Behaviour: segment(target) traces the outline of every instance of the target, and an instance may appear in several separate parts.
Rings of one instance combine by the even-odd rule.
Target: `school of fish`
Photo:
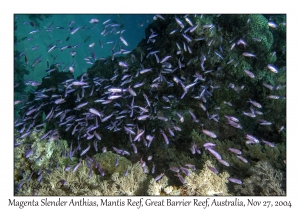
[[[249,96],[247,100],[243,102],[245,109],[241,114],[220,116],[219,111],[222,104],[234,108],[236,101],[223,101],[221,105],[214,102],[214,93],[221,89],[227,89],[234,94],[240,94],[245,87],[241,84],[236,85],[233,77],[232,83],[221,86],[216,78],[222,76],[222,67],[211,64],[224,62],[234,68],[240,64],[238,58],[234,59],[228,56],[229,52],[240,51],[240,55],[246,59],[259,60],[262,55],[254,53],[247,41],[251,37],[231,37],[231,43],[224,44],[222,37],[218,32],[219,26],[211,22],[202,25],[195,22],[201,15],[154,15],[154,22],[158,24],[168,20],[170,27],[163,29],[164,35],[154,28],[146,28],[146,37],[142,42],[144,46],[143,51],[125,49],[130,45],[122,25],[109,19],[102,22],[95,18],[88,20],[85,28],[101,27],[102,31],[97,45],[96,41],[89,43],[90,56],[79,58],[75,56],[77,50],[85,46],[72,46],[59,42],[49,47],[46,53],[50,53],[68,50],[75,61],[70,65],[64,66],[58,63],[47,64],[47,76],[43,78],[43,82],[30,80],[25,83],[35,89],[31,98],[16,100],[14,104],[22,104],[20,117],[16,119],[14,125],[17,135],[14,146],[20,146],[24,140],[34,132],[44,132],[40,141],[54,141],[62,137],[69,140],[70,150],[64,152],[63,156],[71,158],[75,155],[81,158],[77,165],[65,166],[65,170],[75,172],[81,165],[83,161],[87,161],[91,174],[93,167],[97,169],[101,175],[105,177],[105,170],[100,163],[91,158],[93,154],[110,150],[117,154],[115,166],[118,167],[118,156],[134,157],[139,160],[145,173],[151,173],[156,181],[160,180],[165,174],[167,170],[184,185],[186,182],[183,176],[190,176],[190,170],[196,170],[196,166],[188,163],[174,164],[163,164],[156,162],[157,147],[164,150],[174,147],[181,141],[185,141],[186,136],[181,136],[185,124],[190,124],[212,140],[202,145],[198,145],[193,142],[189,147],[180,149],[190,154],[192,158],[201,158],[201,154],[205,152],[224,166],[230,167],[230,163],[223,159],[216,148],[214,141],[218,136],[212,124],[219,124],[225,121],[227,125],[244,133],[244,138],[240,144],[265,144],[271,147],[275,147],[275,143],[261,139],[250,131],[243,130],[243,125],[239,119],[241,115],[254,119],[263,116],[263,105],[258,101],[256,96]],[[63,72],[73,74],[76,69],[76,59],[81,59],[92,65],[113,66],[113,70],[107,67],[109,77],[103,77],[99,71],[95,76],[93,71],[88,70],[79,77],[65,80],[55,87],[39,88],[44,83],[53,76],[55,72]],[[58,30],[70,30],[70,37],[84,30],[82,26],[74,27],[72,20],[68,26],[64,27],[58,26],[54,28],[52,24],[45,29],[54,32]],[[22,52],[17,59],[25,58],[25,63],[32,68],[38,68],[43,59],[43,54],[28,62],[28,53]],[[102,48],[106,45],[111,47],[111,57],[97,59],[94,47]],[[280,74],[280,67],[275,64],[265,63],[265,70],[272,74]],[[242,151],[236,148],[228,148],[228,151],[234,153],[244,164],[249,164],[247,159],[243,157]],[[168,36],[167,45],[171,47],[167,49],[154,48],[155,44],[166,41],[162,36]],[[256,73],[248,69],[243,69],[247,79],[251,80],[256,78]],[[100,38],[108,35],[113,36],[116,40],[111,43],[102,43]],[[264,119],[259,119],[259,126],[273,126],[272,122]],[[261,85],[272,92],[276,87],[261,80]],[[284,100],[285,96],[273,94],[267,97],[271,100]],[[29,144],[24,154],[27,159],[34,151]],[[244,183],[237,177],[229,177],[229,181],[236,184]],[[219,174],[218,170],[212,166],[206,165],[212,172]],[[38,180],[42,181],[43,168],[38,173]],[[52,129],[43,130],[45,124],[51,124]],[[29,32],[30,36],[40,31],[36,29]],[[284,125],[275,125],[280,128],[279,133],[284,129]],[[275,28],[275,23],[270,22],[269,27]],[[40,46],[31,46],[31,50],[36,50]],[[90,35],[83,43],[90,41]],[[125,171],[124,176],[129,172]],[[211,123],[206,124],[207,120]]]

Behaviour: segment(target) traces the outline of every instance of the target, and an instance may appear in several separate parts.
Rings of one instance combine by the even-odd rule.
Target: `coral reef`
[[[157,181],[153,178],[150,180],[150,184],[148,189],[147,191],[148,195],[154,196],[158,196],[162,194],[162,190],[165,188],[167,188],[168,184],[168,180],[167,176],[164,175],[161,179]]]
[[[14,156],[15,160],[15,167],[17,170],[22,168],[23,165],[28,166],[27,170],[34,171],[38,171],[41,169],[49,169],[52,167],[57,167],[59,166],[64,167],[68,164],[74,164],[77,158],[73,157],[71,159],[62,154],[66,153],[68,146],[66,140],[61,140],[51,141],[41,140],[41,136],[45,133],[41,132],[35,132],[30,135],[24,139],[24,141],[17,143],[23,143],[19,147],[15,148]],[[26,154],[29,156],[26,158]]]
[[[190,176],[185,176],[186,183],[184,186],[185,192],[184,196],[185,195],[208,196],[217,195],[231,195],[228,191],[226,183],[228,182],[229,174],[225,172],[220,173],[217,175],[211,171],[208,167],[204,166],[202,170],[199,173],[191,171],[191,172]],[[214,167],[214,166],[210,161],[206,161],[205,164]]]
[[[25,195],[29,196],[36,195],[44,196],[48,195],[55,196],[60,196],[64,195],[73,196],[91,196],[104,195],[108,196],[115,195],[144,195],[147,188],[147,175],[143,171],[140,163],[132,164],[134,165],[128,167],[128,175],[119,175],[118,171],[109,176],[103,177],[95,172],[90,176],[90,170],[86,163],[83,161],[81,165],[76,172],[66,171],[62,168],[53,171],[49,173],[45,173],[41,182],[34,180],[24,182],[22,187],[19,190],[16,195]]]
[[[133,164],[123,156],[118,156],[118,166],[115,165],[117,155],[112,153],[111,151],[104,153],[94,155],[93,159],[101,164],[105,172],[105,177],[102,177],[96,167],[88,167],[85,161],[80,160],[81,164],[74,173],[72,168],[66,172],[65,168],[71,165],[73,169],[78,163],[78,159],[74,157],[70,158],[62,154],[69,153],[70,148],[67,147],[66,141],[62,140],[48,141],[40,139],[44,132],[39,133],[34,133],[25,138],[21,145],[15,148],[14,158],[15,160],[15,166],[14,166],[16,186],[16,195],[93,195],[143,195],[147,184],[147,174],[144,173],[140,163]],[[33,153],[26,158],[24,154],[29,150]],[[27,145],[31,145],[30,149]],[[39,171],[37,174],[35,171]],[[127,174],[125,175],[126,170]]]
[[[119,195],[144,195],[144,192],[146,187],[147,181],[146,183],[147,178],[147,174],[143,172],[143,170],[141,165],[138,161],[138,163],[128,167],[128,175],[120,175],[120,173],[119,172],[115,172],[111,177],[112,181],[114,181],[113,185],[117,190]]]
[[[224,166],[215,159],[209,152],[205,151],[203,153],[201,156],[201,163],[206,162],[204,161],[209,160],[219,168],[225,168],[231,174],[235,174],[238,170],[240,178],[249,176],[249,169],[258,161],[270,161],[271,165],[281,170],[285,170],[286,165],[282,162],[286,159],[286,147],[285,143],[277,143],[273,148],[263,143],[251,145],[252,144],[246,144],[246,138],[238,140],[238,142],[226,140],[214,140],[210,139],[206,136],[204,134],[200,134],[194,130],[191,134],[192,139],[198,147],[201,147],[204,143],[208,142],[212,142],[216,144],[215,150],[221,155],[223,159],[230,163],[230,167]],[[236,155],[228,150],[228,148],[234,148],[238,149],[242,151],[242,156],[248,160],[248,163],[245,163],[239,159],[238,159]]]
[[[123,156],[117,155],[114,153],[110,151],[109,151],[105,153],[98,153],[92,157],[96,160],[96,161],[101,163],[102,167],[106,170],[104,171],[110,175],[112,175],[113,173],[117,173],[124,174],[128,167],[131,166],[131,162]],[[116,167],[116,161],[118,157],[118,164]]]
[[[248,178],[244,179],[242,185],[235,185],[234,188],[237,192],[237,195],[258,196],[256,195],[269,196],[281,196],[286,195],[286,194],[282,186],[284,178],[283,173],[278,170],[274,169],[270,163],[266,161],[259,161],[255,166],[250,169],[250,171],[252,175]]]

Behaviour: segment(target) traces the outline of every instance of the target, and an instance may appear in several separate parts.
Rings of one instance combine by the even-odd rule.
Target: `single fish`
[[[90,148],[90,144],[86,149],[81,152],[80,156],[81,156],[87,153]]]
[[[237,155],[238,158],[245,163],[248,163],[248,160],[241,156]]]
[[[251,78],[255,78],[255,76],[251,71],[245,70],[244,71],[246,74],[247,75]]]
[[[29,34],[33,34],[39,32],[39,30],[32,30],[34,31],[30,31]]]
[[[210,131],[202,129],[202,132],[212,138],[216,138],[217,137],[216,134]]]
[[[259,143],[259,140],[253,136],[248,134],[246,134],[246,138],[254,143]]]
[[[40,62],[42,55],[41,55],[36,58],[31,66],[33,67],[38,63]]]
[[[162,173],[153,179],[156,181],[159,181],[164,175],[164,173]]]
[[[100,112],[93,108],[91,108],[90,107],[89,112],[98,116],[101,117],[103,116]]]
[[[206,165],[213,173],[218,174],[219,173],[218,170],[211,166],[207,165]]]
[[[243,153],[239,150],[234,148],[228,148],[228,150],[238,155],[239,155]]]
[[[256,55],[248,52],[245,52],[241,54],[245,57],[252,57],[257,58]]]
[[[181,20],[176,17],[175,16],[176,23],[182,28],[184,28],[184,25]]]
[[[261,104],[255,101],[252,101],[251,99],[247,102],[249,102],[254,106],[258,108],[262,108]]]
[[[268,64],[267,67],[270,71],[274,73],[278,73],[278,69],[273,65],[272,64]]]
[[[271,142],[263,140],[261,141],[271,147],[275,147],[275,144]]]
[[[70,32],[71,35],[75,34],[80,28],[80,26],[76,28]]]
[[[222,159],[217,158],[218,161],[222,164],[228,167],[230,166],[230,164],[224,160]]]
[[[128,44],[126,40],[121,36],[120,35],[120,39],[122,43],[126,46],[128,46]]]
[[[95,18],[92,18],[89,22],[89,23],[94,24],[99,22],[99,20]]]
[[[80,166],[81,165],[81,161],[74,167],[72,172],[74,173]]]
[[[162,134],[166,144],[169,144],[169,141],[165,133],[163,131],[161,132]]]
[[[277,24],[273,22],[268,22],[268,26],[272,28],[277,28]]]
[[[218,159],[222,159],[221,155],[217,152],[216,151],[209,147],[205,148],[214,156]]]
[[[236,184],[240,184],[241,186],[242,182],[242,181],[236,178],[233,178],[232,177],[228,178],[229,181]]]
[[[91,35],[87,37],[86,37],[84,41],[84,43],[85,43],[90,40],[91,36]]]

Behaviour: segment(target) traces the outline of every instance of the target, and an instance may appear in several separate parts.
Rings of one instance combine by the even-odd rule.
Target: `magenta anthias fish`
[[[216,138],[217,137],[216,134],[210,131],[202,129],[202,132],[208,136],[212,138]]]

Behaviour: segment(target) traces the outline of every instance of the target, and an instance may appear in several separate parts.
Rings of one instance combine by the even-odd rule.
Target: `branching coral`
[[[250,169],[250,170],[252,174],[249,178],[243,180],[243,185],[237,185],[234,187],[240,196],[241,195],[255,196],[259,195],[268,196],[280,195],[284,195],[286,194],[283,188],[282,189],[283,176],[282,172],[273,168],[271,164],[266,161],[259,161],[255,166]]]
[[[202,196],[223,195],[229,195],[226,184],[228,181],[229,175],[227,172],[223,172],[217,175],[211,171],[208,167],[204,167],[200,172],[200,173],[191,172],[191,175],[185,177],[186,183],[184,186],[186,193],[186,195],[198,195]],[[205,165],[213,166],[210,161],[206,161]]]
[[[131,166],[128,166],[128,175],[119,175],[119,172],[115,172],[109,177],[105,177],[93,172],[90,176],[90,168],[86,164],[83,160],[76,172],[66,171],[62,168],[55,170],[50,173],[45,173],[40,183],[36,179],[26,182],[25,179],[23,185],[18,192],[17,195],[56,195],[54,196],[63,195],[75,196],[110,195],[143,195],[148,183],[147,180],[147,174],[145,174],[139,162]]]
[[[126,176],[121,175],[117,172],[116,171],[113,175],[112,173],[111,179],[114,181],[114,185],[116,185],[119,193],[119,195],[142,195],[143,193],[144,183],[147,178],[147,176],[143,171],[141,164],[139,162],[131,166],[128,167],[128,175]]]
[[[148,188],[147,192],[149,195],[156,196],[161,195],[162,191],[166,186],[167,188],[168,182],[168,178],[164,175],[161,179],[157,181],[153,178],[150,180],[150,184]]]

